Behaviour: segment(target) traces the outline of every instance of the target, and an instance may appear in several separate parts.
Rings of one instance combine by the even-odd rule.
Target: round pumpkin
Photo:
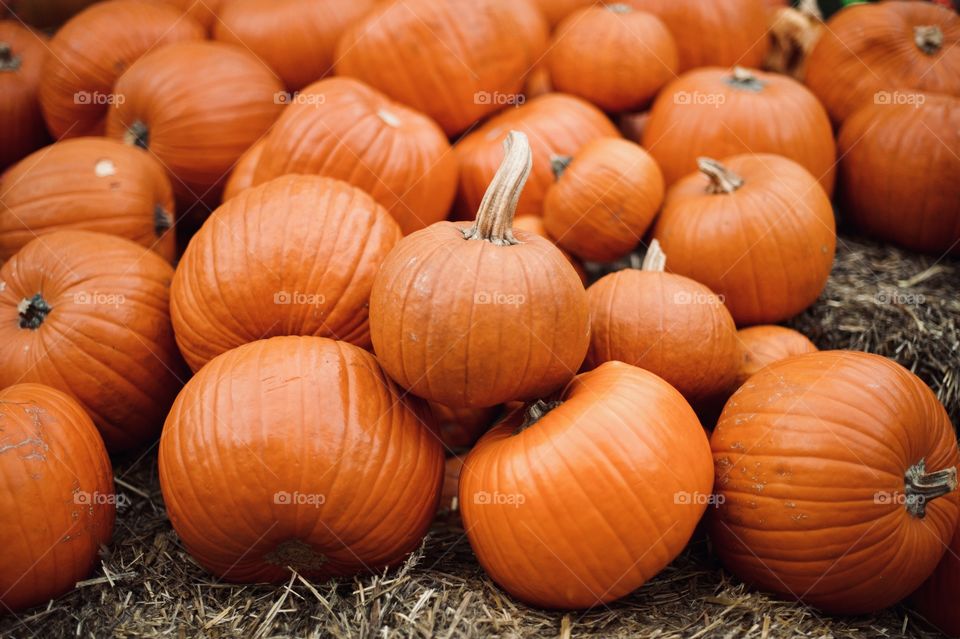
[[[873,103],[880,104],[912,103],[914,92],[921,91],[960,95],[960,16],[949,9],[931,3],[890,0],[882,3],[853,5],[837,13],[828,20],[822,35],[807,58],[805,82],[824,104],[835,122],[840,123],[862,106]]]
[[[957,526],[941,561],[933,573],[911,597],[911,605],[945,634],[954,637],[960,636],[960,609],[956,605],[960,592],[960,526]]]
[[[107,135],[147,149],[168,168],[178,200],[188,205],[200,201],[209,204],[218,203],[226,176],[243,152],[266,132],[283,109],[282,86],[272,72],[250,53],[232,45],[213,42],[181,42],[153,50],[132,64],[117,81],[114,92],[126,98],[109,110],[107,125]]]
[[[673,34],[678,50],[680,71],[686,71],[697,67],[712,66],[730,67],[736,65],[748,67],[759,67],[767,50],[769,19],[764,0],[729,0],[715,1],[693,0],[623,0],[637,10],[651,13],[661,19]]]
[[[712,544],[726,568],[748,583],[836,614],[862,614],[877,611],[897,602],[917,588],[934,570],[955,530],[960,510],[960,493],[956,491],[957,440],[946,411],[920,379],[896,363],[876,355],[845,351],[828,351],[797,356],[768,366],[753,376],[728,400],[711,439],[719,504],[711,519]]]
[[[405,0],[381,3],[342,35],[335,54],[337,74],[358,78],[398,101],[429,115],[450,135],[460,133],[481,118],[516,102],[521,94],[525,77],[542,55],[547,41],[547,24],[529,0]]]
[[[823,290],[832,267],[836,243],[835,223],[831,203],[814,177],[800,165],[778,155],[746,154],[726,158],[722,163],[704,158],[699,162],[701,172],[680,180],[668,191],[662,211],[652,232],[670,258],[669,270],[700,282],[724,297],[725,303],[739,326],[778,322],[796,315],[814,302]]]
[[[835,177],[836,147],[829,117],[814,95],[800,83],[784,75],[738,68],[734,69],[706,68],[686,73],[666,87],[657,98],[644,129],[643,144],[657,161],[669,186],[697,169],[697,158],[701,156],[722,157],[744,153],[772,153],[792,159],[810,171],[829,195],[833,192]]]
[[[743,357],[741,361],[736,383],[738,387],[764,367],[792,356],[818,351],[817,347],[803,334],[790,328],[774,325],[758,325],[739,330],[737,334],[742,347]]]
[[[408,397],[385,377],[372,354],[349,344],[318,337],[286,336],[253,342],[219,355],[188,382],[174,404],[164,426],[159,449],[159,472],[164,501],[173,527],[191,555],[216,577],[240,583],[289,581],[290,567],[308,579],[318,580],[376,570],[397,563],[419,545],[438,507],[445,459],[428,408],[418,399]]]
[[[120,104],[130,98],[122,91],[114,92],[115,83],[128,67],[143,55],[153,50],[175,42],[203,40],[204,29],[194,20],[182,15],[175,9],[164,4],[132,0],[112,0],[94,4],[72,18],[52,37],[39,88],[39,99],[48,128],[55,138],[104,135],[106,116],[111,106]]]
[[[588,288],[591,328],[590,346],[585,364],[589,369],[608,361],[621,361],[650,371],[668,382],[696,406],[728,394],[734,386],[741,355],[735,324],[722,299],[705,286],[685,277],[664,272],[666,258],[655,239],[647,252],[642,269],[627,269],[608,274]]]
[[[531,168],[532,156],[525,134],[512,131],[505,142],[506,158],[491,185],[474,224],[440,222],[404,238],[388,256],[374,282],[370,300],[370,331],[375,352],[387,373],[403,387],[426,399],[460,408],[493,406],[510,400],[538,397],[563,385],[573,376],[585,357],[589,336],[589,321],[584,286],[564,255],[548,240],[536,234],[511,230],[517,202]]]
[[[960,97],[929,94],[916,94],[923,104],[871,104],[856,112],[844,122],[839,135],[842,213],[848,216],[857,227],[874,237],[918,251],[937,254],[947,252],[960,253]]]
[[[7,260],[32,239],[42,234],[64,229],[95,231],[124,237],[155,251],[169,261],[174,260],[176,249],[174,206],[171,184],[162,165],[143,151],[110,139],[89,137],[63,141],[37,151],[18,163],[0,178],[4,206],[0,212],[0,262]]]
[[[225,183],[222,198],[224,202],[230,199],[253,185],[254,174],[266,142],[266,136],[264,136],[247,149],[238,159]]]
[[[693,410],[676,390],[654,374],[620,362],[609,362],[572,380],[555,403],[540,402],[501,423],[484,436],[468,455],[460,476],[459,503],[466,533],[479,562],[493,580],[519,600],[538,607],[557,609],[587,608],[618,599],[635,590],[669,564],[686,545],[704,511],[712,488],[712,466],[708,441]]]
[[[331,78],[311,85],[298,94],[266,138],[254,175],[254,185],[287,173],[317,174],[344,180],[368,192],[389,211],[406,234],[446,218],[455,194],[457,175],[456,159],[444,134],[433,121],[421,114],[388,99],[381,93],[356,80],[348,78]]]
[[[76,582],[87,577],[93,568],[101,545],[107,544],[112,536],[115,514],[115,499],[111,464],[103,443],[92,421],[79,404],[64,393],[40,384],[22,383],[0,390],[0,476],[0,541],[4,549],[0,559],[0,605],[6,610],[18,611],[48,601],[72,589]]]
[[[450,452],[471,447],[489,428],[500,409],[499,407],[470,408],[454,408],[435,402],[428,402],[437,423],[443,445]]]
[[[533,171],[518,205],[517,215],[541,215],[544,198],[548,187],[556,180],[550,164],[553,156],[574,156],[587,141],[602,137],[617,137],[619,133],[616,128],[602,112],[585,101],[575,97],[562,94],[549,94],[534,99],[515,109],[510,109],[492,118],[458,142],[454,147],[460,168],[460,180],[456,206],[457,216],[470,220],[475,216],[487,187],[495,174],[502,158],[501,146],[508,132],[514,130],[525,133],[530,140],[534,161]]]
[[[248,342],[279,335],[312,335],[334,338],[369,348],[368,303],[373,280],[382,262],[401,236],[398,226],[368,194],[341,181],[317,176],[289,175],[246,190],[214,211],[191,241],[178,266],[171,289],[171,314],[177,342],[188,364],[195,371],[218,354]],[[296,242],[291,242],[291,233],[296,233]]]
[[[638,108],[648,104],[661,88],[676,76],[678,65],[677,47],[670,32],[661,20],[652,14],[635,10],[628,5],[618,3],[587,7],[570,15],[558,26],[548,49],[547,57],[551,83],[556,90],[579,96],[609,112],[615,112]]]
[[[11,20],[0,20],[0,172],[43,145],[48,137],[38,102],[38,90],[43,62],[47,54],[47,46],[43,36]]]
[[[547,191],[543,208],[543,225],[559,246],[584,260],[596,262],[613,262],[627,255],[643,237],[660,208],[664,197],[664,180],[658,165],[646,151],[634,143],[620,138],[599,138],[586,143],[573,158],[560,158],[556,164],[557,180]]]
[[[0,269],[0,388],[22,381],[48,384],[73,396],[89,412],[111,452],[125,452],[150,441],[157,433],[186,372],[176,347],[168,311],[168,288],[174,270],[162,257],[128,240],[110,235],[85,231],[65,230],[43,235],[29,242]]]
[[[231,0],[223,5],[213,26],[214,39],[245,47],[276,71],[290,92],[298,90],[333,72],[335,44],[342,31],[376,5],[376,0]]]

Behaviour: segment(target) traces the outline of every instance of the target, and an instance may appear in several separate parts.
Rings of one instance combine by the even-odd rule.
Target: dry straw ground
[[[701,538],[659,576],[621,603],[586,613],[550,613],[526,608],[501,593],[480,571],[455,516],[438,519],[423,548],[398,569],[339,583],[311,584],[293,573],[286,586],[232,586],[218,583],[191,561],[167,523],[157,479],[155,452],[117,464],[118,488],[130,503],[120,509],[114,540],[91,579],[80,584],[77,590],[43,608],[0,620],[1,637],[256,637],[589,637],[937,637],[929,625],[902,606],[869,618],[831,619],[803,606],[776,600],[752,591],[721,570],[710,557],[708,542]],[[947,405],[955,424],[960,422],[960,262],[921,257],[845,237],[829,286],[818,304],[793,322],[822,348],[852,348],[889,355],[924,378]]]

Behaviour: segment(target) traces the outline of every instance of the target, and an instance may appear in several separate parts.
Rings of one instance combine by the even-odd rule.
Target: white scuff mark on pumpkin
[[[418,342],[418,337],[416,333],[412,332],[408,336],[411,342]]]
[[[401,120],[393,113],[385,109],[381,109],[377,111],[377,114],[383,122],[392,127],[397,128],[402,124]]]
[[[0,454],[19,448],[32,445],[40,447],[44,447],[43,441],[38,437],[31,437],[25,439],[22,441],[12,444],[4,445],[0,445]]]
[[[430,295],[432,291],[429,281],[430,277],[427,273],[422,273],[417,276],[414,286],[415,290],[420,294],[425,295]]]
[[[108,177],[116,175],[116,165],[111,159],[101,159],[96,162],[94,169],[95,175],[98,177]]]
[[[791,501],[785,501],[785,506],[790,509],[795,509],[797,506],[795,502]]]
[[[0,292],[1,292],[5,291],[6,287],[6,282],[4,281],[0,281]]]

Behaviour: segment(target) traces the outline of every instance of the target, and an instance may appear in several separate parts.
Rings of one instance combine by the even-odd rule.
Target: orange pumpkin
[[[756,154],[747,154],[726,158],[722,163],[704,158],[699,162],[701,173],[688,176],[669,189],[662,211],[652,232],[670,258],[669,271],[697,280],[724,297],[725,303],[739,326],[778,322],[796,315],[814,302],[825,286],[833,263],[836,243],[835,223],[831,203],[813,176],[800,165],[780,156]]]
[[[621,111],[641,107],[650,102],[660,89],[677,75],[678,65],[677,47],[670,32],[661,20],[652,14],[635,10],[624,3],[586,7],[570,15],[558,26],[548,49],[547,58],[552,86],[557,90],[579,96],[609,112]]]
[[[449,136],[460,133],[481,118],[517,101],[523,87],[525,78],[542,54],[547,42],[547,25],[535,7],[527,0],[405,0],[382,3],[342,35],[335,54],[337,74],[358,78],[398,101],[425,113],[435,120]]]
[[[177,342],[188,364],[195,371],[218,354],[245,343],[278,335],[311,335],[330,337],[370,348],[367,308],[373,279],[386,256],[401,237],[399,228],[386,211],[364,192],[340,181],[316,176],[290,175],[248,189],[216,210],[191,241],[178,266],[171,290],[171,314]],[[290,233],[296,233],[297,243],[291,243]]]
[[[748,583],[835,614],[868,614],[891,605],[913,592],[934,570],[957,525],[960,502],[957,484],[958,443],[946,411],[920,379],[896,363],[876,355],[846,351],[827,351],[796,356],[771,365],[751,377],[727,402],[711,440],[719,505],[710,521],[713,546],[726,568]]]
[[[506,140],[506,157],[484,200],[474,224],[440,222],[404,238],[388,256],[376,278],[370,300],[370,330],[375,351],[386,372],[403,387],[426,399],[460,408],[492,406],[510,400],[537,397],[559,388],[573,376],[586,354],[589,332],[586,296],[581,281],[562,253],[549,240],[532,233],[511,230],[517,203],[531,168],[532,155],[525,135],[512,131]]]
[[[147,149],[165,165],[171,176],[177,199],[188,206],[198,201],[209,204],[218,202],[226,175],[244,151],[260,138],[271,126],[282,110],[282,86],[270,70],[247,51],[227,44],[211,42],[181,42],[154,50],[133,63],[115,84],[115,91],[126,99],[109,110],[107,125],[107,135]]]
[[[587,261],[613,262],[627,255],[643,237],[660,208],[664,197],[664,180],[658,165],[646,151],[634,143],[618,138],[599,138],[585,144],[573,158],[561,158],[557,167],[559,174],[556,182],[549,187],[544,202],[543,225],[560,247]]]
[[[335,44],[342,31],[376,5],[376,0],[229,0],[220,10],[212,30],[215,39],[245,47],[276,71],[289,91],[298,90],[333,72]]]
[[[40,102],[48,128],[55,138],[104,135],[106,116],[111,106],[130,99],[123,91],[114,92],[115,83],[125,70],[143,55],[153,50],[175,42],[203,40],[204,31],[196,21],[183,16],[175,9],[164,4],[144,2],[139,0],[112,0],[94,4],[71,19],[52,37],[39,88]]]
[[[840,123],[861,107],[871,103],[888,104],[914,100],[913,94],[919,91],[960,95],[960,17],[947,8],[924,2],[888,1],[883,3],[853,5],[832,16],[827,22],[823,33],[807,59],[805,82],[824,104],[835,122]]]
[[[63,141],[35,152],[18,163],[0,178],[0,191],[4,206],[0,213],[0,262],[9,259],[23,246],[39,235],[63,229],[95,231],[124,237],[155,251],[169,261],[175,258],[174,205],[171,184],[162,166],[141,149],[133,148],[113,140],[90,137]]]
[[[490,426],[499,411],[499,407],[471,408],[454,408],[435,402],[428,402],[437,423],[443,445],[449,451],[471,447]]]
[[[17,611],[46,602],[66,592],[91,572],[101,546],[109,543],[114,525],[115,501],[111,463],[97,430],[81,406],[65,394],[47,386],[25,383],[10,386],[0,391],[0,476],[3,480],[0,484],[0,538],[4,546],[0,559],[0,605],[6,611]]]
[[[637,589],[671,562],[684,549],[705,509],[712,487],[712,465],[707,439],[693,410],[676,390],[650,372],[619,362],[608,362],[593,371],[575,377],[556,402],[535,404],[530,410],[508,418],[482,438],[467,457],[460,476],[459,503],[466,533],[480,564],[498,584],[519,600],[542,608],[585,608],[613,601]]]
[[[839,135],[842,211],[862,230],[874,237],[918,251],[939,254],[946,252],[960,253],[960,97],[916,93],[917,104],[871,104],[858,111],[844,122]]]
[[[230,199],[253,185],[254,174],[266,143],[266,136],[264,136],[247,149],[236,162],[224,186],[223,197],[224,202]]]
[[[954,637],[960,637],[960,609],[955,605],[960,594],[960,526],[958,526],[941,561],[933,573],[911,597],[912,606],[945,634]]]
[[[0,167],[1,171],[43,145],[48,137],[38,102],[38,88],[40,81],[42,64],[47,54],[47,47],[43,36],[11,20],[1,20],[0,25]]]
[[[94,232],[65,230],[40,236],[29,243],[0,268],[0,381],[0,388],[20,381],[47,384],[74,396],[92,417],[111,452],[122,452],[141,446],[155,436],[186,372],[175,344],[168,311],[168,288],[174,270],[162,257],[126,239]]]
[[[774,325],[759,325],[742,329],[737,334],[742,347],[743,356],[740,366],[736,384],[738,387],[763,368],[769,365],[792,356],[818,351],[817,347],[803,334],[790,328]]]
[[[489,120],[454,146],[460,169],[460,181],[456,207],[458,217],[472,218],[476,213],[486,189],[497,170],[502,156],[501,146],[509,130],[516,130],[526,134],[532,147],[534,162],[533,171],[518,205],[517,215],[541,215],[544,198],[548,187],[555,179],[551,166],[552,156],[574,156],[587,141],[602,137],[615,137],[619,135],[617,129],[601,111],[581,99],[561,94],[549,94],[534,99],[517,108],[506,111]]]
[[[358,347],[324,338],[290,336],[252,342],[216,357],[185,385],[165,423],[159,449],[159,475],[166,508],[174,529],[196,561],[219,578],[242,583],[289,581],[291,568],[308,579],[317,580],[375,570],[398,563],[420,543],[436,511],[443,477],[444,456],[426,405],[406,395],[386,378],[372,355]]]
[[[665,88],[658,97],[644,129],[643,143],[660,165],[668,186],[696,170],[698,156],[723,157],[743,153],[771,153],[784,156],[802,165],[816,177],[828,195],[832,194],[835,180],[836,147],[829,117],[814,95],[797,81],[783,75],[737,68],[733,70],[710,68],[696,70],[683,75]]]
[[[391,101],[379,92],[355,80],[347,78],[330,78],[305,88],[286,109],[266,139],[254,176],[254,185],[287,173],[317,174],[344,180],[368,192],[389,211],[406,234],[446,218],[455,193],[457,174],[456,160],[445,136],[433,121],[418,112]]]

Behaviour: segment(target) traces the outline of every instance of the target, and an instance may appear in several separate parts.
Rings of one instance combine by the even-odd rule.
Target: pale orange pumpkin
[[[774,325],[758,325],[739,330],[737,335],[742,347],[743,356],[739,369],[736,386],[740,386],[748,379],[766,366],[795,355],[818,351],[817,347],[802,333],[786,327]]]

